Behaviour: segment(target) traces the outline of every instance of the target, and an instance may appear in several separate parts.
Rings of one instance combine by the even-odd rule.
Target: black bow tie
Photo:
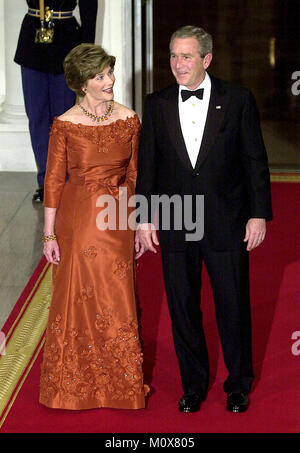
[[[181,90],[182,101],[184,102],[192,96],[196,96],[198,99],[202,100],[203,98],[204,89],[202,88],[194,91],[186,90]]]

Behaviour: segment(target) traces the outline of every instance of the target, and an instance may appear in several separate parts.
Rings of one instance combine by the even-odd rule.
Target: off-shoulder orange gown
[[[44,207],[57,208],[56,223],[56,233],[61,255],[60,263],[53,266],[53,289],[41,371],[40,390],[40,402],[48,407],[67,409],[85,409],[101,407],[136,409],[145,407],[145,398],[148,388],[143,382],[142,355],[137,316],[134,248],[134,233],[132,229],[101,230],[97,225],[97,216],[106,205],[99,207],[98,197],[107,193],[115,199],[117,215],[116,224],[118,228],[119,187],[123,186],[123,197],[127,193],[128,197],[134,194],[136,177],[138,137],[140,128],[139,119],[136,115],[125,120],[118,120],[107,125],[88,126],[55,119],[51,129],[45,183]]]

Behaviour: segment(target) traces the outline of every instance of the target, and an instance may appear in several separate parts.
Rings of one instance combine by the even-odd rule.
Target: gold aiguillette
[[[52,13],[49,8],[50,7],[46,7],[46,11],[44,5],[44,0],[39,0],[40,10],[40,18],[41,28],[36,30],[35,41],[35,43],[52,43],[53,41],[54,29],[49,27],[52,23],[51,18],[52,20]],[[49,22],[48,28],[45,27],[45,19],[48,24]]]

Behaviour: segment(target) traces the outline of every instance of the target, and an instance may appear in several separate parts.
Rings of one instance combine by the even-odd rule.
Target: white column
[[[4,5],[3,0],[0,0],[0,111],[1,109],[1,105],[4,101],[5,89],[5,57],[4,53],[5,49],[4,42]]]
[[[0,171],[30,171],[37,172],[28,129],[28,120],[25,112],[22,87],[20,66],[13,61],[17,45],[21,24],[27,9],[27,5],[25,1],[15,0],[5,0],[0,11],[3,15],[0,22],[4,24],[4,40],[1,40],[0,44],[4,50],[5,57],[4,61],[5,69],[5,85],[4,102],[1,107],[0,120]]]
[[[24,106],[21,80],[20,67],[13,61],[16,49],[21,23],[26,12],[27,8],[26,2],[17,0],[4,1],[4,29],[5,33],[4,37],[5,43],[5,82],[6,86],[5,91],[5,100],[0,119],[1,122],[9,122],[7,123],[18,121],[27,122]]]
[[[99,7],[97,24],[96,43],[102,46],[108,53],[116,57],[115,73],[116,81],[114,91],[116,101],[130,108],[132,107],[132,33],[131,0],[101,0]]]

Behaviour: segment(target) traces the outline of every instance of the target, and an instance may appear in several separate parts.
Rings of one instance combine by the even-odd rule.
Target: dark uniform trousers
[[[29,120],[29,128],[32,146],[38,171],[37,178],[39,188],[44,185],[44,180],[46,169],[48,149],[49,133],[50,127],[55,116],[59,116],[74,105],[76,100],[76,94],[68,88],[63,74],[53,74],[41,72],[22,66],[21,69],[24,100],[26,112]]]

